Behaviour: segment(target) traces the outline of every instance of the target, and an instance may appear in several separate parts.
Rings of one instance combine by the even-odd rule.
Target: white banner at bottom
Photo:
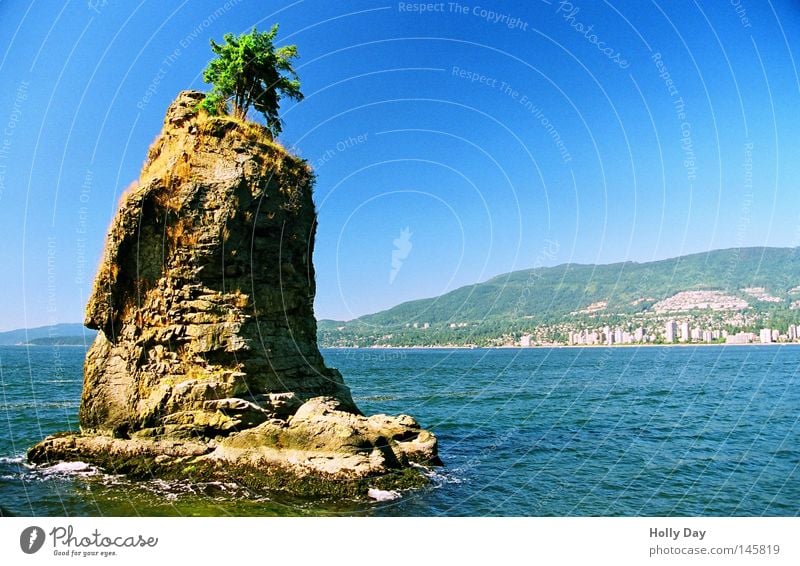
[[[243,560],[258,560],[258,564],[355,564],[372,563],[380,565],[439,564],[562,564],[566,563],[658,565],[677,564],[800,564],[800,518],[77,518],[0,518],[0,554],[3,564],[100,564],[104,565],[183,564],[234,564]]]

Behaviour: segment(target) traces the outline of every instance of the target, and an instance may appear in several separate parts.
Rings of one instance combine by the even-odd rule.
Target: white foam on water
[[[42,470],[46,473],[57,473],[68,474],[89,472],[93,471],[90,465],[84,462],[77,461],[75,462],[62,462],[51,466]]]
[[[25,462],[25,455],[20,455],[18,456],[0,456],[0,464],[21,464]]]
[[[444,484],[460,484],[464,482],[464,479],[455,475],[455,472],[463,472],[464,470],[460,468],[453,469],[435,468],[431,468],[411,462],[410,465],[420,470],[426,477],[432,481],[435,487],[439,487]],[[441,469],[443,471],[437,471],[437,469]]]
[[[392,491],[382,490],[374,488],[370,488],[367,493],[369,497],[379,502],[395,500],[401,497],[400,493],[396,491]]]

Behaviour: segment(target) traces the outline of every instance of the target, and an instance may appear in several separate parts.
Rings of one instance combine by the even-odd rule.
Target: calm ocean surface
[[[363,412],[409,413],[438,435],[445,468],[434,472],[430,487],[384,503],[297,500],[283,496],[256,499],[231,485],[187,485],[157,481],[133,483],[97,470],[31,469],[22,462],[25,449],[49,433],[76,428],[84,348],[0,347],[0,503],[3,513],[18,515],[285,515],[308,514],[397,515],[708,515],[717,516],[800,515],[800,346],[707,347],[487,350],[324,350],[328,364],[341,370]]]

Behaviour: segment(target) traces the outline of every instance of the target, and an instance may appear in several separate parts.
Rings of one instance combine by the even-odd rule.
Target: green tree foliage
[[[295,100],[301,100],[300,82],[291,62],[298,56],[296,44],[276,48],[274,42],[279,27],[275,23],[269,32],[258,32],[254,27],[251,32],[235,36],[230,33],[224,35],[224,41],[221,45],[211,39],[211,47],[217,57],[210,62],[203,73],[203,79],[214,87],[201,104],[210,114],[228,113],[232,111],[237,118],[245,119],[251,107],[265,116],[267,126],[274,135],[278,135],[283,128],[278,113],[281,97],[285,96]]]

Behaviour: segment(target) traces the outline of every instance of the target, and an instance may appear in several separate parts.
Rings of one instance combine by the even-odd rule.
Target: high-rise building
[[[771,329],[765,328],[766,329],[761,329],[760,334],[760,342],[763,343],[770,343],[773,341],[772,338],[772,333]]]
[[[680,326],[680,341],[684,342],[689,341],[690,337],[689,324],[688,322],[682,322]]]
[[[739,332],[735,334],[730,334],[726,333],[726,344],[747,344],[752,343],[755,337],[753,333]]]
[[[672,320],[666,323],[665,334],[665,341],[669,343],[675,342],[676,338],[677,330],[677,326],[676,321]]]
[[[797,340],[798,336],[797,330],[797,326],[793,324],[788,326],[788,339],[792,341]]]
[[[635,330],[634,335],[634,341],[637,342],[642,342],[644,337],[644,329],[641,327],[639,327]]]
[[[713,339],[713,335],[712,331],[708,330],[704,330],[702,334],[702,338],[703,342],[710,343]]]

